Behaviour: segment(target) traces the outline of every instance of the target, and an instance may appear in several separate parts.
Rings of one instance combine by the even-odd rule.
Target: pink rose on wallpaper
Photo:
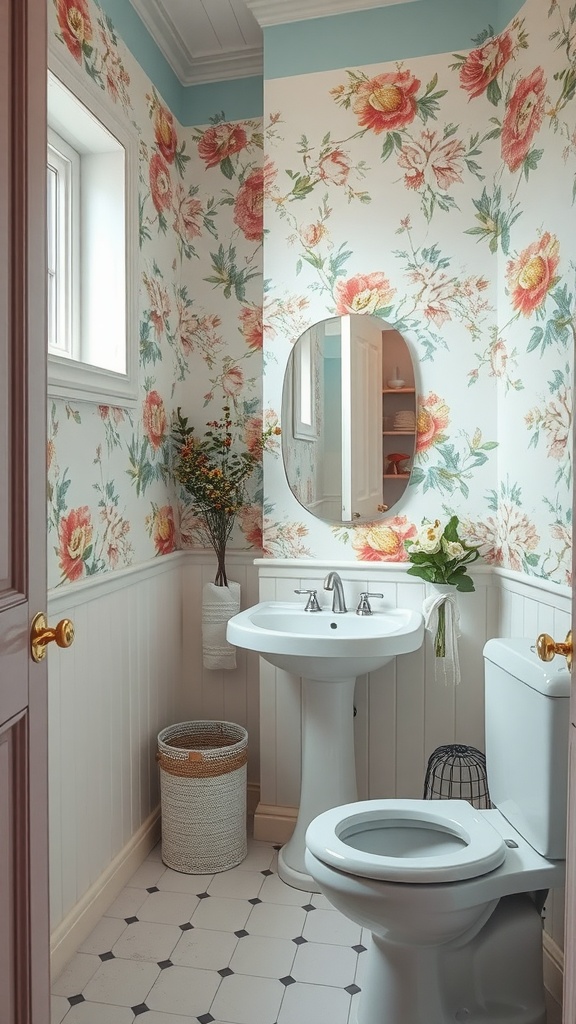
[[[202,231],[202,203],[198,200],[191,196],[186,196],[181,185],[177,185],[175,200],[175,218],[173,226],[175,231],[183,238],[187,241],[192,241],[192,239],[201,235]]]
[[[512,40],[509,33],[505,31],[499,36],[490,39],[482,46],[469,52],[464,62],[461,66],[459,75],[461,87],[469,94],[469,99],[479,97],[497,77],[511,58],[513,49]]]
[[[157,278],[144,273],[143,276],[143,282],[148,293],[150,304],[148,315],[151,322],[154,326],[155,332],[157,339],[163,333],[165,326],[165,322],[169,316],[171,311],[170,301],[167,290],[163,283]]]
[[[59,562],[63,575],[71,582],[76,581],[81,578],[85,570],[85,558],[89,555],[91,547],[93,530],[90,511],[88,506],[82,506],[71,510],[67,516],[62,517],[58,526],[59,542]]]
[[[466,151],[462,142],[454,138],[441,142],[438,138],[436,132],[426,130],[421,133],[420,141],[414,140],[403,144],[398,159],[399,166],[408,170],[404,180],[407,188],[419,189],[426,184],[445,190],[455,183],[462,182],[463,160]]]
[[[100,511],[100,518],[104,525],[104,541],[107,558],[110,568],[116,568],[120,564],[129,564],[133,553],[131,544],[127,539],[127,535],[130,531],[130,522],[122,517],[114,505],[108,505]]]
[[[509,358],[506,343],[501,339],[499,339],[491,346],[489,359],[490,363],[490,376],[498,378],[505,375]]]
[[[244,442],[250,454],[258,456],[262,455],[262,448],[263,442],[262,437],[263,429],[262,416],[254,416],[247,419],[244,428]]]
[[[87,0],[56,0],[56,10],[57,18],[65,44],[76,61],[81,64],[84,43],[90,43],[93,37],[93,30]]]
[[[143,411],[142,415],[144,428],[151,445],[156,451],[161,445],[165,436],[167,424],[167,420],[163,400],[157,391],[150,391],[147,395],[143,407]]]
[[[307,248],[312,248],[319,244],[326,234],[327,230],[323,223],[319,222],[302,227],[300,230],[300,236],[303,243]]]
[[[239,513],[239,517],[241,529],[249,544],[258,549],[262,549],[263,539],[263,520],[262,507],[259,505],[249,505],[243,507]]]
[[[556,272],[559,262],[559,243],[556,237],[545,231],[541,238],[523,250],[517,258],[509,261],[506,270],[506,280],[513,307],[525,316],[530,316],[532,312],[543,304],[548,293],[557,281]]]
[[[154,117],[154,133],[157,145],[163,158],[168,164],[174,161],[177,145],[177,137],[174,125],[174,120],[172,115],[169,110],[160,103],[156,103]]]
[[[349,159],[342,149],[337,148],[329,153],[320,160],[318,170],[321,179],[339,186],[345,185],[347,181],[351,168],[351,164]]]
[[[498,522],[490,515],[484,521],[471,525],[466,538],[468,543],[480,546],[483,559],[489,564],[520,571],[524,570],[524,555],[536,550],[540,539],[535,527],[526,514],[521,511],[518,507],[507,502],[500,502],[498,510]]]
[[[391,304],[397,290],[391,286],[387,277],[381,271],[364,275],[357,275],[344,281],[337,282],[335,290],[336,314],[343,315],[350,313],[363,313],[370,314]]]
[[[169,505],[165,505],[161,507],[154,507],[152,517],[152,538],[158,555],[165,555],[170,553],[175,550],[176,544],[176,532],[173,508]]]
[[[397,516],[378,524],[367,527],[357,527],[354,531],[352,545],[358,559],[362,561],[373,561],[402,562],[407,561],[407,553],[403,542],[413,538],[417,532],[415,525],[409,522],[405,516]]]
[[[244,181],[237,192],[234,204],[234,223],[241,229],[247,240],[261,240],[263,232],[263,168],[255,168]]]
[[[168,166],[160,154],[156,154],[151,158],[149,170],[151,194],[154,205],[159,213],[171,207],[172,199],[172,188]]]
[[[368,128],[378,134],[404,128],[414,120],[417,109],[415,94],[422,83],[408,70],[394,73],[384,73],[358,86],[352,110],[358,115],[358,121],[361,127]]]
[[[443,433],[449,423],[449,407],[436,394],[430,393],[426,398],[422,397],[419,402],[417,421],[416,453],[426,451],[443,439]]]
[[[225,394],[230,397],[236,397],[241,394],[244,384],[244,374],[240,367],[236,366],[230,366],[222,376],[222,388]]]
[[[546,80],[542,68],[538,67],[527,77],[519,80],[512,96],[507,105],[502,125],[501,142],[502,157],[511,172],[518,169],[527,155],[535,133],[539,130],[544,116],[544,109]]]
[[[242,306],[239,316],[241,332],[248,347],[253,350],[257,351],[262,349],[263,345],[263,315],[261,307]]]
[[[200,158],[206,163],[206,169],[216,166],[240,151],[247,146],[247,137],[244,128],[237,124],[220,123],[207,129],[203,134],[198,144],[198,151]]]

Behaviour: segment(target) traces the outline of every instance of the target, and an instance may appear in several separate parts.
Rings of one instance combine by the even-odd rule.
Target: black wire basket
[[[466,800],[478,809],[488,809],[492,806],[489,792],[486,769],[486,759],[484,753],[475,747],[461,744],[450,744],[435,748],[428,761],[424,787],[424,799],[461,799]]]

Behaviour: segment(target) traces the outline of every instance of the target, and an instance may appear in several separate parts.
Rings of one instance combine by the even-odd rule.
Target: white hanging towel
[[[232,581],[226,586],[217,586],[213,583],[204,584],[202,595],[202,628],[203,662],[205,668],[212,669],[236,669],[236,647],[228,643],[226,639],[226,628],[228,620],[240,611],[240,584]]]
[[[434,646],[438,623],[438,610],[441,604],[445,604],[445,657],[435,657],[435,676],[436,680],[443,678],[445,684],[459,685],[461,679],[457,639],[461,635],[459,626],[460,622],[460,615],[457,601],[454,593],[441,593],[435,592],[425,598],[422,605],[425,629],[431,633]]]

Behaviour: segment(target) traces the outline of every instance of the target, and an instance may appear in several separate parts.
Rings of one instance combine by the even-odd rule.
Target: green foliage
[[[418,577],[431,583],[452,585],[460,592],[472,592],[475,588],[472,580],[467,574],[467,566],[479,558],[478,547],[467,545],[460,537],[458,531],[459,521],[457,516],[452,516],[443,529],[438,519],[434,523],[426,522],[421,528],[415,541],[407,540],[405,544],[411,566],[406,572],[410,575]]]

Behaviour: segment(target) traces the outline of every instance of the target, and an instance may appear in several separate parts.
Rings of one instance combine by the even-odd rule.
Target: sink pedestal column
[[[356,678],[339,680],[302,679],[302,754],[300,806],[294,833],[286,845],[280,850],[278,858],[278,873],[281,879],[293,887],[311,892],[319,892],[319,886],[305,870],[305,832],[312,819],[325,810],[357,800],[354,746],[354,693]]]

